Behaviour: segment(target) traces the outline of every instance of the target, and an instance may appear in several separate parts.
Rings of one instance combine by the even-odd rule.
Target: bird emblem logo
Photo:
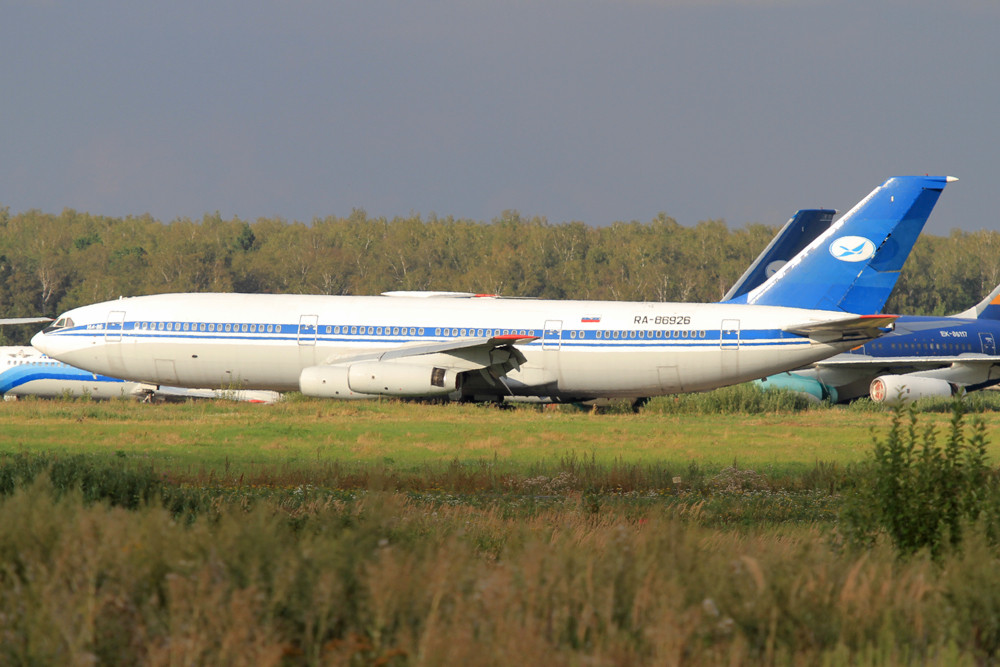
[[[874,255],[876,249],[874,243],[870,240],[866,238],[857,236],[846,236],[835,239],[830,245],[829,250],[832,256],[839,260],[847,262],[860,262],[868,259]]]

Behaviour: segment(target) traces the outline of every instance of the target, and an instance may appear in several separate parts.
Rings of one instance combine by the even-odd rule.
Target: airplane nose
[[[42,332],[38,332],[31,338],[30,342],[33,347],[45,354],[48,354],[47,345],[47,336]]]

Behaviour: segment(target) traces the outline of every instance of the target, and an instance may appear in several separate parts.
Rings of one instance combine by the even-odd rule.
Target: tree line
[[[127,296],[168,292],[203,291],[366,295],[392,290],[449,290],[544,298],[673,301],[718,301],[775,234],[778,227],[754,223],[731,231],[723,220],[706,220],[688,228],[662,213],[649,222],[619,222],[600,229],[578,222],[556,224],[508,210],[489,222],[421,215],[385,219],[356,209],[347,217],[316,218],[309,224],[268,217],[250,221],[210,214],[197,221],[185,218],[162,224],[150,216],[104,217],[68,209],[57,215],[34,210],[14,214],[0,206],[0,317],[54,315],[76,306]],[[992,231],[955,231],[946,237],[922,235],[887,306],[887,311],[911,314],[949,314],[966,309],[981,300],[1000,280],[1000,233]],[[24,344],[34,330],[30,327],[8,327],[0,332],[0,344]]]

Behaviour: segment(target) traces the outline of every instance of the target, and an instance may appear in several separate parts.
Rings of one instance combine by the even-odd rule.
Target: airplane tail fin
[[[898,279],[899,273],[928,217],[947,183],[957,180],[952,177],[906,176],[891,178],[872,192],[766,281],[747,295],[747,303],[857,313],[876,313],[881,311]]]
[[[726,294],[721,301],[732,301],[744,296],[749,292],[763,283],[783,265],[790,260],[830,226],[836,211],[831,209],[803,209],[796,212],[792,218],[788,220],[775,237]]]
[[[975,306],[967,310],[952,316],[956,318],[969,319],[1000,320],[1000,285],[998,285],[985,299]]]

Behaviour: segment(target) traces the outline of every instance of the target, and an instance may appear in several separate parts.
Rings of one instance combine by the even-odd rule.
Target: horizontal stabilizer
[[[885,333],[884,329],[892,324],[899,317],[895,315],[861,315],[838,320],[807,323],[783,328],[784,331],[808,337],[821,342],[830,342],[835,340],[866,339],[875,338]]]

